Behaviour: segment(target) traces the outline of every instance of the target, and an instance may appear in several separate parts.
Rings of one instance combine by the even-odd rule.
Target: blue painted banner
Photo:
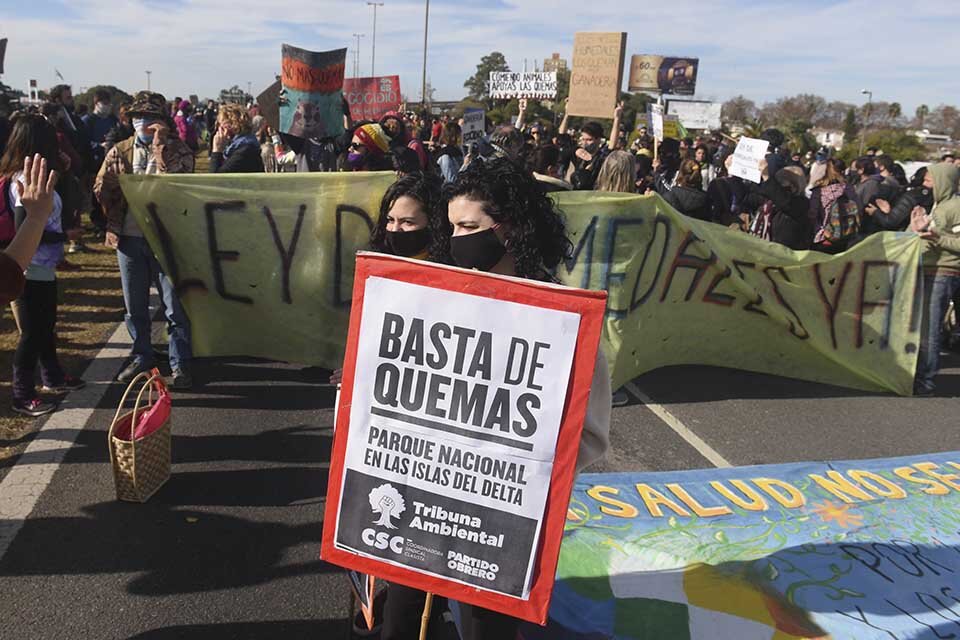
[[[525,626],[523,634],[527,640],[601,639],[658,640],[736,638],[740,640],[815,638],[855,639],[960,638],[960,451],[938,454],[874,460],[779,465],[658,473],[582,474],[572,495],[548,628]]]

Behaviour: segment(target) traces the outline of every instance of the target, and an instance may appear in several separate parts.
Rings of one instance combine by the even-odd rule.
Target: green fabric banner
[[[921,291],[918,287],[921,242],[905,234],[877,234],[840,256],[796,251],[674,212],[660,197],[575,191],[556,195],[574,244],[574,257],[559,268],[557,276],[565,285],[609,290],[604,345],[616,387],[645,372],[667,365],[700,364],[737,368],[862,389],[910,395],[919,342]],[[124,176],[121,181],[126,199],[166,272],[175,282],[193,326],[194,352],[199,356],[248,355],[329,367],[340,366],[348,321],[355,251],[365,247],[384,192],[395,178],[391,172],[283,174]]]

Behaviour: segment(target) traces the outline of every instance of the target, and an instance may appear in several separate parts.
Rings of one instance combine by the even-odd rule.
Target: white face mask
[[[105,116],[110,114],[111,110],[111,105],[108,103],[97,103],[94,109],[94,113],[98,116]]]

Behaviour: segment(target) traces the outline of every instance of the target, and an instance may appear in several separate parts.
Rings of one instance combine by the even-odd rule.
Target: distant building
[[[559,53],[553,53],[551,58],[545,59],[543,65],[543,72],[553,72],[566,71],[568,68],[568,64],[565,59],[561,59]]]
[[[926,145],[937,146],[948,146],[952,144],[952,138],[947,134],[939,134],[931,133],[929,129],[925,129],[915,131],[914,134],[920,142]]]
[[[813,129],[812,132],[819,146],[828,146],[838,150],[842,148],[845,137],[844,131],[823,129]]]

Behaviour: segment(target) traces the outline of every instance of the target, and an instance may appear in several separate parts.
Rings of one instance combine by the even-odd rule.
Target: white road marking
[[[68,394],[54,413],[50,414],[18,461],[0,483],[0,558],[2,558],[50,482],[66,454],[74,444],[79,433],[83,430],[117,373],[118,361],[127,358],[132,344],[124,324],[120,323],[107,342],[108,346],[100,350],[81,376],[87,383],[85,388]],[[56,432],[56,437],[42,437],[43,432]],[[110,473],[108,465],[102,465],[102,473]]]
[[[684,424],[675,416],[662,406],[656,403],[632,382],[628,382],[624,386],[635,396],[651,411],[656,415],[675,432],[710,462],[719,468],[728,468],[734,466]]]

